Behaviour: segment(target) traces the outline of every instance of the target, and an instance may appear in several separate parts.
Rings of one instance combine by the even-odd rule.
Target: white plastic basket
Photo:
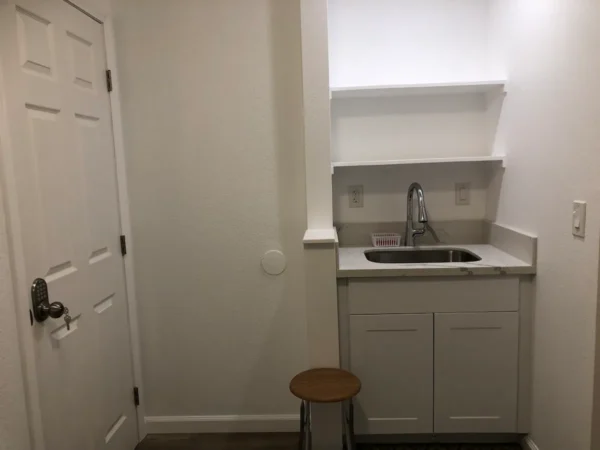
[[[394,233],[374,233],[371,235],[372,239],[372,245],[375,247],[399,247],[401,244],[401,235]]]

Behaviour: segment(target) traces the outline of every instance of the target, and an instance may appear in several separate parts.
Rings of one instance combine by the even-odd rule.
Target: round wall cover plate
[[[261,264],[263,269],[267,274],[274,275],[279,275],[285,271],[286,267],[286,257],[281,251],[277,250],[270,250],[262,257]]]

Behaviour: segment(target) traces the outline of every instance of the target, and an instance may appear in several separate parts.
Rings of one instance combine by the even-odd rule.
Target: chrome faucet
[[[404,246],[414,246],[416,237],[424,235],[429,228],[428,223],[428,215],[425,203],[424,191],[421,185],[415,182],[410,185],[407,196],[407,216],[404,240]],[[413,200],[415,192],[417,196],[418,216],[418,222],[424,225],[421,228],[414,229],[413,212]]]

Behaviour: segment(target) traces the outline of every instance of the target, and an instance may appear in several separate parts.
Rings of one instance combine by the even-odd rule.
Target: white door
[[[13,232],[13,237],[22,250],[24,272],[29,283],[40,277],[47,282],[51,302],[59,301],[68,307],[73,321],[68,329],[62,317],[32,324],[36,372],[45,448],[49,450],[75,450],[100,449],[133,450],[137,441],[137,422],[133,396],[132,362],[123,263],[120,251],[120,222],[110,108],[105,76],[106,62],[103,26],[61,0],[17,0],[0,7],[0,54],[9,134],[1,140],[15,180],[13,192],[16,198],[10,213],[18,216],[19,226]]]
[[[435,314],[435,433],[517,433],[518,355],[519,318],[517,312]]]
[[[361,379],[362,389],[355,402],[355,429],[357,434],[433,433],[433,314],[390,314],[388,315],[350,315],[350,369]]]

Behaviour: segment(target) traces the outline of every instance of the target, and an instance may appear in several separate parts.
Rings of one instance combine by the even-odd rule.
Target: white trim
[[[112,18],[107,17],[104,22],[105,42],[108,68],[111,70],[113,86],[113,90],[110,94],[110,102],[113,130],[118,191],[122,234],[127,237],[127,254],[124,258],[126,288],[128,307],[134,383],[138,387],[140,394],[140,404],[137,409],[138,437],[140,442],[147,435],[143,397],[144,392],[143,385],[141,354],[137,301],[134,277],[134,266],[131,222],[129,204],[125,151],[123,132],[118,72],[117,68],[116,45]]]
[[[309,367],[339,367],[339,347],[336,268],[337,254],[334,243],[331,152],[331,108],[329,80],[328,27],[328,0],[300,0],[303,96],[303,103],[307,223],[308,230],[304,238],[305,247],[304,258],[306,285],[306,311]],[[313,443],[315,448],[341,448],[341,407],[331,404],[314,405],[312,412],[314,420]]]
[[[92,18],[102,23],[109,19],[110,12],[107,8],[103,8],[96,2],[91,1],[87,0],[62,0],[64,1],[77,9],[81,10]]]
[[[19,426],[9,430],[7,434],[12,435],[16,446],[22,445],[26,448],[31,448],[31,437],[30,416],[27,409],[28,405],[26,393],[26,386],[24,374],[24,365],[21,341],[18,324],[19,320],[15,302],[15,291],[13,285],[13,268],[8,235],[0,232],[0,251],[6,251],[6,258],[0,257],[0,275],[6,275],[4,283],[0,292],[0,302],[5,294],[7,305],[13,302],[13,309],[3,306],[3,312],[7,323],[14,322],[14,329],[3,330],[4,339],[17,350],[15,358],[8,356],[8,365],[16,365],[21,372],[12,372],[19,375],[20,387],[16,381],[12,381],[9,373],[8,386],[11,386],[11,390],[8,394],[13,397],[11,413],[18,422]],[[3,189],[0,182],[0,229],[8,230],[8,219],[4,207]],[[2,142],[3,129],[2,124],[4,118],[2,90],[2,62],[0,56],[0,146]],[[2,359],[3,364],[6,364],[6,359]],[[0,157],[2,152],[0,148]]]
[[[540,450],[538,446],[535,443],[530,436],[526,436],[522,441],[521,444],[523,448],[523,450]]]
[[[145,418],[149,434],[174,433],[230,433],[253,432],[299,432],[299,414],[270,414],[268,415],[225,415],[203,416],[149,416]]]
[[[317,244],[338,243],[338,237],[337,232],[335,228],[329,228],[327,229],[310,229],[306,230],[303,240],[304,244]]]
[[[303,89],[304,133],[307,222],[307,228],[312,229],[330,228],[333,223],[333,210],[331,168],[331,121],[329,91],[329,73],[327,0],[300,0],[301,24],[302,69]]]
[[[29,285],[26,275],[20,220],[18,210],[16,181],[13,168],[13,153],[11,135],[8,129],[6,102],[3,95],[0,99],[0,135],[2,139],[0,143],[0,182],[2,186],[3,199],[5,210],[15,307],[17,314],[17,326],[19,337],[19,344],[22,361],[29,431],[32,450],[45,450],[43,435],[43,428],[37,379],[35,348],[29,322]],[[11,27],[4,23],[10,21],[15,7],[13,3],[0,5],[0,42],[13,43],[16,36],[3,34],[3,32],[10,33]],[[4,91],[6,75],[0,66],[0,89]],[[0,48],[0,61],[3,53]]]

